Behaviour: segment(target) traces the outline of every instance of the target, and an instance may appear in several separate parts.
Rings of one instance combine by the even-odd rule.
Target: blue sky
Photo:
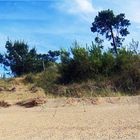
[[[90,43],[94,38],[94,34],[90,31],[91,23],[93,22],[94,18],[100,10],[108,9],[112,9],[117,14],[121,13],[125,13],[126,18],[130,19],[131,23],[131,27],[128,29],[131,33],[126,40],[127,43],[131,41],[132,37],[136,40],[140,41],[139,37],[140,33],[140,0],[0,0],[0,51],[5,51],[4,46],[8,36],[12,41],[17,40],[24,40],[32,47],[36,47],[39,52],[44,53],[51,49],[53,50],[70,47],[73,41],[76,40],[82,44]]]

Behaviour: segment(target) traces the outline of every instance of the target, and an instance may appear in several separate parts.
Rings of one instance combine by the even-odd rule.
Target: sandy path
[[[133,140],[140,140],[140,107],[138,103],[134,103],[132,104],[113,104],[91,105],[86,105],[82,106],[82,105],[71,106],[59,107],[57,108],[48,106],[31,108],[26,108],[15,106],[10,107],[5,109],[0,109],[0,140],[126,140],[124,139]]]

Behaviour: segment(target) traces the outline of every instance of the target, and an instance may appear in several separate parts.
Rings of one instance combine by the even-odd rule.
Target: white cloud
[[[93,4],[92,0],[75,0],[67,1],[69,0],[64,0],[63,4],[59,5],[59,9],[64,12],[68,12],[66,13],[71,14],[78,16],[83,18],[81,19],[87,20],[85,21],[91,22],[91,20],[95,15],[98,10],[98,8],[95,8]]]
[[[92,1],[90,0],[73,0],[73,2],[74,4],[70,7],[69,12],[74,13],[85,13],[83,14],[94,13],[96,11],[93,6],[92,3]]]

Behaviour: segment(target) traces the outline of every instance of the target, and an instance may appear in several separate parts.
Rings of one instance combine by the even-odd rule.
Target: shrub
[[[35,81],[34,82],[35,79],[33,74],[31,73],[29,74],[27,74],[24,79],[24,83],[34,83]]]
[[[118,78],[115,81],[115,83],[118,89],[124,90],[124,91],[128,92],[128,91],[132,93],[133,92],[135,92],[140,89],[140,60],[140,56],[136,54],[135,54],[131,51],[126,51],[125,49],[121,49],[119,52],[119,53],[116,59],[116,64],[117,74]]]
[[[108,51],[109,52],[104,52],[102,58],[102,74],[106,76],[110,76],[114,73],[115,69],[114,71],[115,62],[115,58],[112,53]]]
[[[62,76],[62,82],[66,82],[66,83],[78,81],[87,80],[93,78],[98,74],[100,73],[102,65],[102,52],[100,47],[92,43],[93,44],[89,47],[80,47],[76,41],[73,48],[71,48],[71,53],[66,52],[66,51],[61,53],[61,64],[59,68],[60,72]]]
[[[53,65],[49,67],[43,72],[40,74],[36,80],[36,85],[44,89],[46,93],[51,92],[51,91],[57,82],[59,77],[59,74],[57,69],[57,65],[53,64],[55,65]]]
[[[111,82],[114,87],[112,88],[117,90],[116,91],[130,92],[131,93],[138,91],[140,88],[140,56],[136,51],[128,50],[124,48],[119,49],[117,55],[114,55],[110,50],[103,52],[102,47],[99,45],[92,44],[90,47],[81,47],[76,43],[75,43],[73,48],[71,48],[71,52],[70,53],[65,51],[65,56],[63,52],[61,55],[61,64],[59,68],[61,76],[61,82],[64,83],[70,83],[77,82],[86,81],[89,79],[93,80],[93,79],[99,83],[104,79],[106,79],[106,81],[111,81]]]

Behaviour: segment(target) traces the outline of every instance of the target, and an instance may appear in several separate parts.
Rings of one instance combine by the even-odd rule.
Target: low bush
[[[140,89],[140,57],[139,53],[137,53],[131,50],[127,50],[124,48],[119,49],[117,55],[115,55],[109,50],[104,52],[101,46],[93,44],[89,47],[81,47],[76,43],[75,43],[73,48],[71,48],[71,52],[70,53],[65,51],[65,53],[62,52],[61,57],[61,61],[62,61],[60,66],[59,69],[61,76],[61,82],[66,84],[69,83],[81,82],[83,81],[94,80],[98,82],[101,85],[103,79],[106,79],[107,82],[110,81],[114,87],[113,88],[117,91],[128,92],[131,94],[133,94]]]

